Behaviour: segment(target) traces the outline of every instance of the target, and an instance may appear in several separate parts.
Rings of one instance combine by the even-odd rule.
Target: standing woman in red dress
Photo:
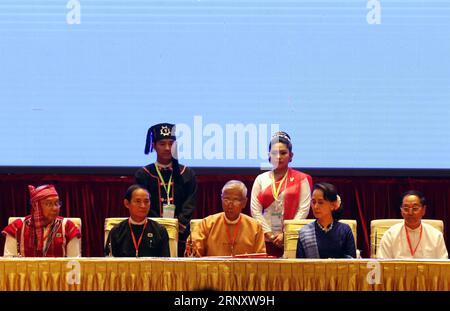
[[[311,197],[312,180],[310,176],[306,174],[288,167],[294,155],[292,151],[292,144],[290,136],[284,132],[277,132],[273,136],[269,145],[269,159],[273,168],[271,171],[265,172],[257,176],[253,184],[251,200],[251,213],[254,218],[261,222],[265,237],[267,254],[275,256],[282,257],[284,250],[283,221],[291,219],[303,219],[307,217],[309,213]]]

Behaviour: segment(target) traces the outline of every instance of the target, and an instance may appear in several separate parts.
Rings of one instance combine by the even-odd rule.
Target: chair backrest
[[[178,219],[172,218],[149,218],[152,220],[156,221],[165,227],[168,233],[169,239],[170,257],[178,257]],[[110,231],[113,227],[128,218],[124,217],[119,217],[117,218],[106,218],[104,225],[104,245],[106,245],[106,241]]]
[[[371,257],[376,259],[377,251],[379,248],[380,242],[385,232],[392,226],[399,223],[405,221],[402,217],[401,219],[379,219],[371,221]],[[422,219],[423,222],[431,225],[441,232],[444,230],[444,225],[442,220],[426,219]]]
[[[284,251],[283,258],[296,258],[296,252],[299,233],[300,229],[305,225],[311,223],[316,219],[303,219],[299,220],[284,220]],[[352,231],[354,238],[356,244],[357,239],[357,221],[355,220],[341,219],[340,222],[344,223],[349,225]]]

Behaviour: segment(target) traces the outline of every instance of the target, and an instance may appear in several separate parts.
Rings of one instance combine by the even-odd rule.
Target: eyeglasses
[[[401,211],[405,212],[406,213],[411,212],[415,213],[419,212],[422,208],[422,206],[420,205],[407,206],[405,205],[400,207]]]
[[[243,201],[240,199],[236,199],[222,198],[222,200],[224,204],[228,204],[232,203],[234,205],[238,205]]]
[[[62,202],[60,201],[44,201],[43,204],[44,207],[49,208],[56,207],[58,208],[62,206]]]
[[[140,205],[145,205],[145,206],[150,204],[150,201],[148,200],[140,201],[142,200],[133,200],[132,203],[139,206]]]

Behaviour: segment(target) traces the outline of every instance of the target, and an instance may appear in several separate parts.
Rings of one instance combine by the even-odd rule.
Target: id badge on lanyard
[[[175,216],[175,205],[173,204],[163,204],[163,218],[174,218]]]
[[[272,232],[277,233],[281,233],[282,231],[282,223],[283,215],[282,211],[273,211],[271,214],[271,224]]]
[[[167,197],[167,203],[163,205],[163,213],[162,217],[165,218],[174,218],[175,216],[175,205],[170,203],[171,201],[170,195],[171,191],[172,180],[173,174],[171,173],[167,186],[162,175],[157,165],[156,166],[155,165],[157,171],[160,182],[164,189],[166,193]]]
[[[283,217],[283,211],[284,193],[281,193],[281,188],[284,183],[285,190],[287,185],[286,181],[289,171],[287,171],[283,177],[279,182],[277,188],[274,175],[272,173],[272,193],[274,200],[274,204],[273,209],[271,212],[271,226],[272,232],[277,233],[281,233],[283,230],[283,223],[282,225]]]

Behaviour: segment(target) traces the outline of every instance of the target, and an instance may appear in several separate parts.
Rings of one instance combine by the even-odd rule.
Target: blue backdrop
[[[151,124],[167,121],[180,124],[180,155],[183,162],[192,166],[257,167],[266,161],[266,142],[277,127],[290,133],[294,146],[294,166],[328,168],[450,168],[450,3],[446,1],[391,1],[335,0],[331,1],[235,0],[147,0],[1,0],[0,8],[0,166],[140,166],[154,159],[143,154],[146,132]]]

